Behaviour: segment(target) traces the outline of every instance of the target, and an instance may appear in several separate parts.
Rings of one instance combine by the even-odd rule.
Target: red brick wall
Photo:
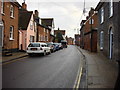
[[[4,38],[3,45],[3,49],[14,49],[19,48],[18,43],[19,43],[18,40],[19,42],[18,33],[18,7],[12,3],[10,2],[4,2],[4,15],[2,15],[2,19],[4,22]],[[13,27],[14,25],[14,32],[13,39],[15,40],[9,40],[10,34],[9,35],[10,29],[11,24]],[[10,15],[10,7],[11,3],[14,7],[14,18],[11,18]]]
[[[38,41],[40,42],[50,42],[50,30],[46,29],[44,27],[40,26],[38,26],[38,38],[39,38]],[[46,38],[44,39],[46,40],[40,40],[40,38],[44,38],[43,37],[48,37],[48,41],[47,40]],[[44,30],[44,29],[45,29],[45,33]],[[47,32],[48,30],[48,34]],[[40,36],[40,37],[39,37],[39,36]],[[42,37],[41,37],[41,36],[42,36]]]

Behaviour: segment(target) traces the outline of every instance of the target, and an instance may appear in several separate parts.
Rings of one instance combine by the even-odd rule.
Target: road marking
[[[82,69],[84,68],[80,67],[79,68],[75,82],[74,87],[73,85],[73,90],[78,90],[80,85],[81,78],[82,74]]]
[[[4,65],[9,64],[14,62],[19,61],[23,59],[27,58],[29,57],[25,57],[21,58],[10,61],[0,64],[0,65]]]

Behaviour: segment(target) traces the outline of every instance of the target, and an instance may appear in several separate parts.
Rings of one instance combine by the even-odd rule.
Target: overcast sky
[[[66,30],[66,35],[69,37],[74,37],[74,34],[80,33],[78,32],[80,27],[81,26],[79,26],[82,19],[86,18],[84,17],[86,16],[82,15],[84,3],[84,0],[26,0],[27,8],[28,11],[32,11],[37,10],[39,11],[39,17],[42,18],[54,18],[55,29],[58,29],[58,27],[62,30]],[[90,7],[94,7],[94,9],[100,0],[85,0],[86,3],[85,6],[87,12],[89,11]],[[17,0],[20,4],[25,0]]]

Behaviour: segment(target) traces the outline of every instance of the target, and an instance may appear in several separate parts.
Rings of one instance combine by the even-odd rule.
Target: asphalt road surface
[[[73,88],[77,75],[81,60],[80,53],[76,47],[74,46],[68,46],[68,48],[58,51],[49,55],[44,56],[40,56],[28,57],[24,58],[9,64],[3,65],[2,70],[3,70],[2,77],[3,81],[2,79],[3,88]]]

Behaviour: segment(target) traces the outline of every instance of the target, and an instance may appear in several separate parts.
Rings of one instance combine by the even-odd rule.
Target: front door
[[[112,28],[109,33],[109,58],[112,59],[113,49],[113,35]]]

